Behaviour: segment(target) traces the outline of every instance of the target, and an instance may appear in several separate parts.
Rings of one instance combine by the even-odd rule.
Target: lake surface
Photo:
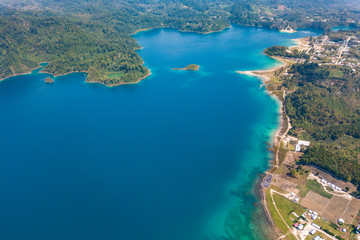
[[[265,239],[266,221],[256,198],[254,188],[259,176],[268,168],[271,155],[265,142],[271,142],[271,134],[278,125],[278,103],[268,95],[257,78],[236,74],[235,70],[246,70],[272,67],[279,63],[261,53],[265,48],[274,45],[292,45],[292,39],[317,34],[309,31],[301,31],[291,34],[256,28],[234,26],[222,32],[210,34],[183,33],[169,29],[159,29],[140,33],[134,36],[144,48],[138,51],[153,74],[138,84],[110,88],[97,84],[85,83],[85,74],[77,73],[56,77],[54,84],[45,84],[44,79],[50,75],[36,72],[10,78],[0,82],[0,192],[0,238],[15,240],[69,240],[90,239],[157,240],[248,239]],[[200,65],[200,72],[175,71],[171,68],[185,66],[192,63]]]
[[[337,32],[335,31],[344,30],[350,30],[355,29],[355,27],[349,26],[337,26],[339,27],[335,27],[331,28],[331,30]]]

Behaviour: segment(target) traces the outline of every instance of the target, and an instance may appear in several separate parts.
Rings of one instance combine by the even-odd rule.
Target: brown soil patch
[[[342,197],[337,196],[333,196],[329,203],[325,209],[320,215],[327,219],[332,221],[337,222],[338,219],[342,217],[346,209],[348,208],[350,201]]]
[[[289,165],[295,164],[297,160],[299,160],[302,154],[303,156],[303,153],[299,152],[292,151],[288,151],[285,158],[284,163],[284,164]]]
[[[349,205],[344,214],[342,217],[345,221],[349,223],[353,223],[360,209],[360,200],[356,199],[352,199],[352,200]]]
[[[296,188],[297,184],[291,182],[286,179],[283,178],[278,175],[275,175],[274,178],[273,184],[278,187],[289,192],[291,192],[295,194],[298,194],[299,190],[297,189]],[[296,189],[296,191],[291,191],[294,189]]]
[[[309,192],[306,196],[301,203],[302,206],[306,207],[306,208],[317,212],[320,214],[324,209],[329,202],[331,200],[329,199],[311,191],[309,191]]]

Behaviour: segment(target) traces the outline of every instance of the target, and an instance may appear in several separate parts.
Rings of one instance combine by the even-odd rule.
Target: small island
[[[191,64],[183,68],[173,68],[173,70],[181,70],[194,71],[198,71],[200,67],[200,66],[195,64]]]
[[[54,82],[54,80],[52,78],[48,77],[45,79],[45,82],[50,84]]]

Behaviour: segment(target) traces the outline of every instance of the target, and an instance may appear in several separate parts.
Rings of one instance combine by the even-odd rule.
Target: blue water
[[[333,31],[346,30],[350,30],[355,29],[355,27],[349,26],[337,26],[339,27],[334,27],[330,29]]]
[[[290,34],[256,28],[234,26],[220,33],[206,34],[182,33],[175,30],[161,29],[140,33],[134,36],[144,48],[138,51],[153,74],[138,84],[110,88],[97,84],[85,83],[86,74],[76,73],[56,77],[54,84],[45,84],[44,79],[49,75],[35,71],[31,74],[16,76],[0,82],[0,192],[0,239],[55,240],[101,239],[150,240],[255,239],[262,239],[266,223],[254,193],[254,187],[259,175],[268,168],[271,155],[267,149],[271,134],[278,125],[278,103],[268,95],[258,79],[237,74],[234,70],[246,70],[270,67],[278,63],[261,53],[265,48],[277,44],[292,45],[290,38],[302,37],[317,34],[309,31],[302,31]],[[183,67],[192,63],[201,65],[200,72],[174,71],[173,67]]]

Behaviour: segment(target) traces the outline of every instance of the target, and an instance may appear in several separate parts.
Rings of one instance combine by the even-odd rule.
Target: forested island
[[[198,71],[200,68],[200,66],[195,64],[191,64],[183,68],[172,68],[175,70],[179,70],[194,71]]]
[[[66,1],[45,0],[13,1],[0,0],[0,44],[1,48],[0,57],[0,79],[17,74],[27,72],[38,66],[38,62],[46,62],[50,63],[41,71],[57,75],[73,72],[88,72],[87,82],[97,82],[110,86],[137,82],[150,74],[144,65],[141,57],[134,51],[140,47],[130,35],[138,30],[156,28],[173,28],[183,31],[205,33],[219,31],[228,27],[233,23],[245,25],[266,27],[279,30],[289,28],[309,27],[326,29],[335,26],[358,26],[360,18],[357,9],[352,1],[345,2],[341,1],[309,1],[292,0],[283,5],[281,1],[268,0],[264,1],[236,1],[224,0],[220,1],[206,0],[202,1],[184,0],[159,1],[151,0],[144,2],[139,0],[131,1],[124,0],[118,1],[103,0],[99,1],[74,0],[71,5]]]

